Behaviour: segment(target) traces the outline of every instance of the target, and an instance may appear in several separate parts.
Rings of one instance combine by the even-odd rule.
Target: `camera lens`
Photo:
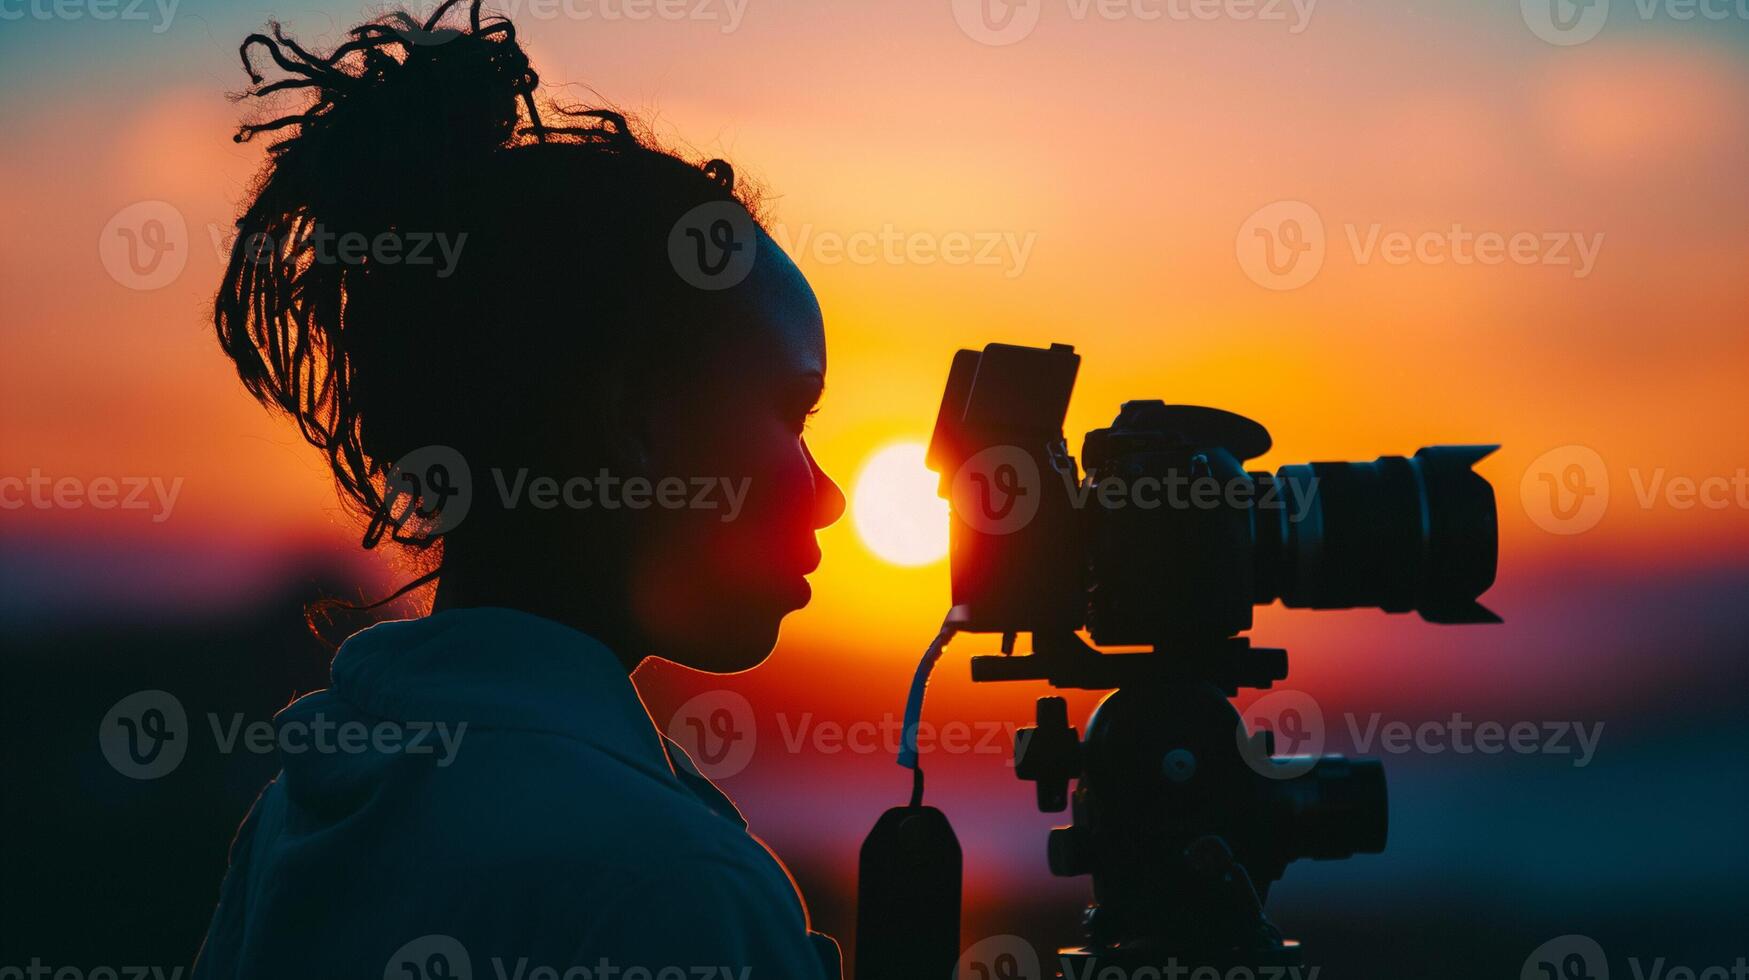
[[[1414,457],[1384,456],[1368,463],[1324,462],[1282,467],[1276,474],[1254,474],[1260,492],[1254,515],[1257,602],[1279,599],[1289,607],[1322,609],[1375,606],[1391,612],[1417,611],[1428,621],[1446,623],[1493,622],[1499,619],[1475,601],[1493,582],[1497,555],[1496,513],[1492,488],[1471,467],[1497,446],[1437,446],[1420,449]]]

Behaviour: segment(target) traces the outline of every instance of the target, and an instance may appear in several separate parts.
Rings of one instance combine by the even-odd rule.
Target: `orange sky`
[[[1262,464],[1409,452],[1426,443],[1499,441],[1506,447],[1482,467],[1501,495],[1504,581],[1575,563],[1682,567],[1726,560],[1749,543],[1749,511],[1638,505],[1633,479],[1731,476],[1749,460],[1741,386],[1749,356],[1745,166],[1749,161],[1749,63],[1732,37],[1626,23],[1575,49],[1534,38],[1511,10],[1410,13],[1375,4],[1322,10],[1302,34],[1246,22],[1136,24],[1078,21],[1049,3],[1033,36],[1008,48],[972,43],[942,7],[756,4],[727,36],[713,24],[535,20],[522,30],[546,80],[580,80],[704,154],[724,154],[770,189],[770,217],[820,294],[830,334],[828,394],[810,438],[820,462],[847,483],[870,452],[895,439],[925,439],[951,352],[991,341],[1075,344],[1085,358],[1068,425],[1073,446],[1129,396],[1221,405],[1267,423],[1278,446]],[[316,456],[242,394],[212,342],[204,308],[220,267],[211,231],[226,226],[262,150],[230,143],[236,38],[271,12],[188,4],[162,36],[124,25],[18,24],[4,48],[28,65],[0,101],[9,139],[0,159],[0,291],[0,472],[80,476],[154,474],[186,478],[173,519],[158,525],[126,512],[9,511],[0,520],[33,531],[146,542],[224,540],[267,550],[315,546],[344,554],[353,540]],[[870,647],[915,648],[944,604],[946,565],[899,569],[872,558],[845,521],[826,532],[814,606],[796,617],[786,638],[816,642],[846,630]],[[1352,242],[1379,233],[1442,231],[1456,225],[1474,232],[1602,235],[1594,268],[1360,261]],[[1518,504],[1520,477],[1544,451],[1573,443],[1599,452],[1616,497],[1595,530],[1565,537],[1538,530]],[[1248,215],[1282,199],[1309,203],[1326,225],[1328,258],[1313,281],[1288,292],[1250,280],[1234,254]],[[187,221],[186,268],[164,288],[135,292],[107,274],[96,245],[107,221],[125,206],[163,200]],[[886,231],[937,243],[954,234],[1028,243],[1024,262],[998,247],[996,265],[841,260],[818,243]],[[274,10],[315,41],[357,19],[352,10]]]

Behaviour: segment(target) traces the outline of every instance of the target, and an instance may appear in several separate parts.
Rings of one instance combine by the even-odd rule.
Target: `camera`
[[[1230,637],[1251,628],[1253,606],[1278,601],[1287,607],[1325,609],[1371,606],[1391,612],[1414,611],[1436,624],[1495,622],[1497,617],[1476,601],[1493,583],[1498,553],[1493,489],[1471,468],[1496,445],[1426,446],[1410,457],[1384,455],[1370,462],[1318,462],[1250,472],[1243,465],[1272,447],[1266,428],[1230,411],[1151,400],[1126,401],[1111,426],[1087,432],[1081,452],[1084,476],[1068,452],[1062,426],[1080,357],[1063,343],[1045,349],[992,343],[980,351],[960,350],[953,361],[926,458],[949,502],[952,599],[964,631],[1010,633],[1087,629],[1095,644],[1175,645]]]
[[[1060,695],[1039,698],[1036,724],[1016,733],[1015,774],[1035,783],[1039,810],[1072,812],[1073,824],[1051,830],[1047,855],[1054,875],[1091,875],[1094,899],[1082,916],[1085,945],[1058,951],[1064,975],[1091,975],[1096,965],[1158,969],[1190,965],[1262,969],[1299,963],[1303,953],[1263,913],[1270,886],[1295,859],[1341,859],[1384,849],[1389,825],[1385,776],[1379,761],[1330,755],[1275,755],[1277,738],[1296,735],[1285,711],[1250,725],[1231,702],[1241,688],[1267,688],[1288,675],[1286,650],[1253,647],[1245,635],[1259,603],[1318,609],[1375,607],[1444,624],[1499,622],[1477,599],[1494,583],[1497,537],[1494,491],[1472,467],[1497,446],[1449,444],[1366,462],[1318,462],[1253,472],[1244,465],[1272,447],[1264,426],[1228,411],[1147,400],[1126,402],[1111,425],[1086,434],[1079,464],[1069,453],[1062,427],[1080,361],[1072,346],[991,345],[954,356],[926,458],[950,504],[951,611],[911,690],[910,725],[930,663],[955,631],[1002,633],[1002,653],[971,658],[974,682],[1044,680],[1055,688],[1110,689],[1079,734]],[[952,974],[960,852],[941,812],[921,805],[922,773],[917,767],[912,804],[889,812],[863,849],[857,975],[879,980]],[[1148,647],[1142,652],[1107,652],[1092,645]],[[1014,655],[1020,633],[1030,634],[1031,652]]]

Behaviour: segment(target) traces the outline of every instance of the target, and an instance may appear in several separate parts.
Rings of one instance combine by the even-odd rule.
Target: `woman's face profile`
[[[654,655],[705,671],[727,673],[748,669],[765,659],[775,643],[781,618],[808,603],[812,591],[805,578],[821,561],[815,532],[836,520],[845,508],[842,492],[815,462],[805,442],[804,428],[823,391],[826,367],[825,337],[819,304],[803,274],[773,240],[761,233],[752,272],[740,284],[709,296],[699,329],[721,335],[707,342],[710,360],[682,390],[656,392],[647,434],[647,458],[652,474],[685,478],[687,490],[684,506],[651,508],[633,536],[629,587],[634,624]]]

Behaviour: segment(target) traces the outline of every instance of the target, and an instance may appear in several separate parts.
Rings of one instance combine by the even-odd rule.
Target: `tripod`
[[[1284,938],[1263,911],[1269,887],[1295,858],[1338,858],[1383,850],[1386,834],[1385,783],[1379,762],[1332,757],[1275,759],[1273,731],[1250,732],[1229,700],[1241,688],[1265,688],[1287,676],[1283,650],[1252,648],[1244,637],[1181,645],[1146,653],[1104,654],[1069,633],[1039,633],[1031,655],[1013,656],[1013,634],[1004,636],[1003,655],[972,658],[973,682],[1041,680],[1066,689],[1113,689],[1090,718],[1084,739],[1069,725],[1063,697],[1040,698],[1036,725],[1016,734],[1017,776],[1036,782],[1039,809],[1049,813],[1071,808],[1073,823],[1050,832],[1049,869],[1057,876],[1091,875],[1094,899],[1083,917],[1084,945],[1059,952],[1065,968],[1077,962],[1076,976],[1104,967],[1287,967],[1300,962],[1300,944]]]

